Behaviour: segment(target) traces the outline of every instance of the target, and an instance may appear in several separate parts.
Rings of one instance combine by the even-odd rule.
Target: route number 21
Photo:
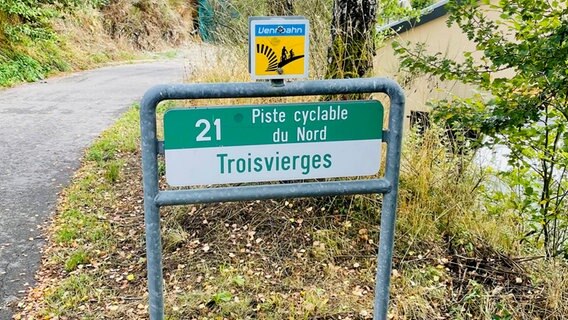
[[[198,128],[202,127],[203,129],[202,130],[196,138],[196,141],[200,142],[201,141],[211,141],[212,139],[210,135],[209,134],[210,128],[211,130],[211,122],[205,119],[200,119],[196,122],[195,127]],[[215,140],[219,141],[220,139],[221,141],[221,123],[220,119],[215,119],[213,123],[215,127]]]

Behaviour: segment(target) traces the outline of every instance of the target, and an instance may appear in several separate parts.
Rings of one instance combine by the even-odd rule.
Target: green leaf
[[[243,276],[237,275],[239,276],[236,276],[233,280],[234,283],[239,286],[243,286],[245,284],[245,280]]]
[[[232,296],[230,292],[224,291],[222,292],[220,292],[214,295],[212,299],[216,303],[218,304],[222,302],[229,302],[232,298]]]

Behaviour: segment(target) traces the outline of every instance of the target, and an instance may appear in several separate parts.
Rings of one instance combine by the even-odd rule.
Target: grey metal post
[[[145,95],[141,102],[140,116],[142,161],[144,200],[144,210],[146,241],[147,278],[149,297],[149,309],[150,319],[154,320],[163,319],[164,315],[163,283],[162,266],[162,253],[160,219],[159,206],[156,204],[155,199],[159,192],[158,179],[158,164],[157,160],[158,150],[158,146],[156,130],[156,107],[160,100],[158,96],[153,96]]]
[[[262,82],[254,83],[186,84],[164,85],[156,86],[147,91],[141,103],[141,125],[142,159],[146,235],[150,320],[162,320],[164,315],[162,261],[159,207],[169,205],[278,198],[371,193],[384,193],[382,210],[377,272],[376,277],[374,319],[386,319],[388,306],[397,200],[402,132],[404,116],[404,95],[399,85],[392,80],[380,78],[366,78],[296,82],[277,87]],[[264,185],[248,187],[182,190],[176,191],[158,189],[158,142],[156,132],[156,107],[160,101],[179,99],[238,98],[281,96],[299,96],[362,93],[373,93],[384,92],[390,97],[389,130],[383,140],[388,143],[386,159],[386,170],[384,178],[359,181],[322,182],[302,184],[276,185]]]
[[[405,97],[399,86],[398,88],[390,88],[387,92],[390,98],[389,121],[388,143],[385,175],[385,179],[391,183],[391,191],[384,194],[381,213],[380,233],[375,290],[374,320],[387,319],[390,283],[390,277],[392,266],[392,256],[394,244],[394,237],[399,179],[402,135],[403,125]]]

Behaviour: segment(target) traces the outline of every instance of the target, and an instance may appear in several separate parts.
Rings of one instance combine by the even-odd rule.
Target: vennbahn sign
[[[251,17],[249,20],[249,42],[250,46],[249,57],[251,78],[255,79],[274,79],[307,78],[309,65],[309,24],[307,20],[301,17]]]

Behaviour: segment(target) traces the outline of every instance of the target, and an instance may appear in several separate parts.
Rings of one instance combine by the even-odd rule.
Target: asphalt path
[[[45,241],[41,229],[54,212],[58,192],[68,184],[73,173],[78,167],[83,152],[105,128],[109,127],[134,102],[139,100],[147,89],[154,85],[182,81],[203,53],[200,47],[185,54],[184,58],[107,67],[24,85],[0,91],[0,319],[10,319],[12,314],[11,309],[34,282],[34,275],[40,263],[41,249]]]

